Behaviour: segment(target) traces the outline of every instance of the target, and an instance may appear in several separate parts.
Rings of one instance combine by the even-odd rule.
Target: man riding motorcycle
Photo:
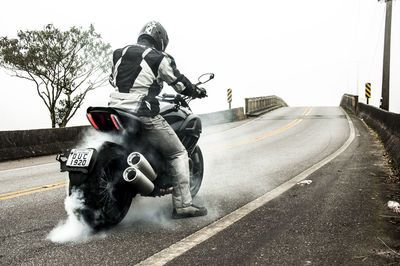
[[[187,151],[171,127],[159,113],[160,109],[158,101],[156,97],[161,91],[164,81],[175,89],[178,93],[196,98],[202,98],[207,96],[206,90],[193,85],[188,79],[177,70],[174,58],[164,52],[169,42],[167,32],[159,22],[151,21],[144,26],[138,36],[137,44],[131,45],[115,50],[113,54],[113,65],[110,83],[118,89],[110,94],[109,106],[124,109],[134,113],[138,116],[143,124],[144,133],[151,144],[159,150],[168,161],[173,182],[172,199],[174,209],[172,217],[176,219],[190,217],[203,216],[207,214],[207,209],[192,204],[192,199],[189,189],[189,161]]]

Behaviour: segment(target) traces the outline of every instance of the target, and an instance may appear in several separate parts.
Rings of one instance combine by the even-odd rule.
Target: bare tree
[[[38,31],[19,31],[16,39],[0,37],[0,65],[9,71],[14,76],[35,82],[37,93],[49,110],[52,127],[65,127],[82,104],[85,97],[88,92],[104,85],[109,80],[105,73],[111,68],[111,45],[103,42],[101,36],[97,33],[92,24],[87,31],[81,28],[73,27],[66,31],[61,31],[50,24]]]

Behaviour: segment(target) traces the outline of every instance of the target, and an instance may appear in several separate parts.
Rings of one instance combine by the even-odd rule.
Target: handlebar
[[[174,94],[168,94],[164,93],[162,96],[162,98],[174,98],[177,96]]]
[[[159,100],[165,102],[176,104],[184,107],[188,107],[189,108],[188,102],[186,102],[191,100],[191,97],[187,96],[183,96],[179,94],[168,94],[164,93],[161,97],[158,97]]]
[[[189,96],[183,96],[179,94],[168,94],[164,93],[161,97],[159,96],[155,97],[160,101],[167,102],[172,104],[176,104],[177,107],[181,106],[186,107],[190,109],[189,104],[189,103],[193,98]],[[202,75],[198,78],[199,82],[194,85],[198,86],[208,82],[209,81],[214,78],[214,74],[212,73],[206,73]]]

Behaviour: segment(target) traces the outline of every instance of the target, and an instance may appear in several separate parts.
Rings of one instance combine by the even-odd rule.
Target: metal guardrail
[[[281,107],[285,107],[289,106],[279,97],[275,96],[264,96],[262,97],[245,98],[245,109],[246,115],[258,115],[265,112]]]

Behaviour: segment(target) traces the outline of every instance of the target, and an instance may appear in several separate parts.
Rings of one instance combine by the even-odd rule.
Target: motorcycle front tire
[[[190,181],[190,191],[192,198],[194,198],[200,189],[202,183],[204,171],[204,167],[203,156],[201,150],[199,146],[196,146],[191,154],[189,159]]]

